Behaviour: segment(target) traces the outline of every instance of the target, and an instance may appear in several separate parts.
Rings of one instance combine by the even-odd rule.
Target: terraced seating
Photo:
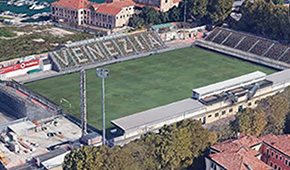
[[[229,36],[230,32],[225,30],[222,30],[212,41],[216,43],[220,44]]]
[[[238,34],[236,34],[232,33],[234,34],[229,35],[231,36],[222,44],[233,48],[239,43],[237,42],[240,42],[241,41],[244,36],[244,35],[236,33]]]
[[[139,34],[130,35],[129,38],[133,44],[137,49],[140,52],[150,51],[151,49],[149,47],[148,43],[144,42],[147,40],[141,37],[143,37],[142,34],[139,33]]]
[[[68,50],[66,48],[65,50],[61,50],[53,52],[49,55],[52,57],[52,55],[54,60],[59,66],[59,67],[63,68],[76,66],[76,62],[74,61],[73,60],[70,56],[70,54]]]
[[[284,62],[290,64],[290,50],[288,50],[279,60],[279,61]]]
[[[256,54],[260,56],[264,54],[270,47],[273,43],[272,41],[264,40],[260,40],[251,50],[250,52],[254,54]]]
[[[93,39],[81,41],[70,44],[58,51],[54,51],[49,53],[49,55],[53,62],[55,62],[59,70],[93,62],[101,62],[109,60],[113,60],[121,57],[125,57],[129,55],[138,53],[147,52],[165,47],[165,45],[160,38],[157,33],[151,31],[149,32],[144,32],[128,35],[121,35],[104,37],[99,39]]]
[[[219,33],[220,29],[221,28],[217,28],[213,30],[206,38],[206,40],[211,41],[212,41],[212,40],[215,36],[215,35]]]
[[[211,41],[215,43],[219,44],[233,48],[246,52],[252,53],[262,57],[266,57],[275,60],[277,60],[290,64],[290,49],[284,54],[285,52],[290,46],[279,43],[275,41],[256,36],[228,29],[218,27],[214,30],[206,38],[207,41]]]
[[[265,57],[273,59],[278,60],[280,57],[288,47],[286,45],[282,45],[278,43],[274,43],[276,44],[264,55]]]
[[[136,52],[135,48],[133,47],[129,41],[126,36],[121,37],[117,38],[116,37],[115,41],[119,47],[122,51],[124,55],[135,54]]]
[[[247,36],[236,48],[243,51],[247,51],[259,40],[255,37],[253,37]]]
[[[117,57],[121,56],[121,55],[118,49],[114,43],[113,44],[112,40],[102,40],[104,41],[100,41],[99,44],[100,44],[102,48],[109,57],[110,58]]]

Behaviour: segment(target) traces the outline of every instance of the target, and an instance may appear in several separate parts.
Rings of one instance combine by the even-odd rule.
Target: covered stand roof
[[[163,121],[173,117],[178,116],[181,114],[184,114],[188,112],[192,112],[200,110],[205,109],[205,106],[199,102],[190,98],[183,100],[166,105],[141,112],[131,115],[124,117],[112,121],[110,122],[119,127],[125,131],[128,131],[145,126],[149,124],[158,122],[159,121]]]
[[[244,75],[234,78],[224,81],[213,84],[192,90],[194,93],[198,93],[200,97],[202,97],[216,94],[221,93],[221,92],[230,90],[237,87],[251,84],[265,79],[266,75],[265,73],[258,71],[252,73]]]

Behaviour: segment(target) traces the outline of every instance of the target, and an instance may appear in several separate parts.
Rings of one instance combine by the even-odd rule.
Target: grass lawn
[[[4,27],[0,27],[0,37],[12,37],[16,36],[16,34],[10,31],[9,30],[9,29]]]
[[[110,70],[110,77],[106,79],[106,127],[113,127],[108,121],[148,109],[163,105],[186,98],[191,97],[191,89],[210,84],[259,70],[268,74],[277,71],[271,69],[222,55],[212,52],[197,48],[187,48],[183,49],[151,56],[146,58],[134,60],[107,66]],[[57,77],[27,84],[28,87],[42,94],[57,103],[63,98],[69,100],[73,107],[68,110],[68,104],[63,103],[61,106],[75,116],[80,117],[79,79],[79,74],[64,75],[66,76]],[[87,70],[88,122],[97,128],[101,129],[101,79],[96,77],[95,70]]]
[[[24,57],[29,55],[38,54],[54,50],[57,46],[57,44],[61,45],[66,43],[69,41],[73,42],[91,38],[95,37],[93,35],[81,32],[78,32],[70,30],[61,29],[69,32],[73,34],[65,34],[62,36],[53,33],[50,29],[57,28],[52,26],[31,26],[19,27],[7,26],[5,27],[0,27],[0,37],[13,37],[13,39],[0,39],[0,61],[4,61],[10,59]],[[38,42],[34,39],[43,39],[45,42]],[[16,31],[22,34],[14,38],[17,35]]]

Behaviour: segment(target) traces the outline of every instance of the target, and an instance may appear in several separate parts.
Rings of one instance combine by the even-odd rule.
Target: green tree
[[[231,12],[232,11],[232,7],[234,0],[209,0],[208,3],[207,8],[208,14],[208,18],[211,23],[216,24],[222,23],[229,15]]]
[[[265,134],[272,133],[277,135],[283,133],[286,117],[289,111],[289,102],[283,95],[279,94],[277,95],[268,97],[260,102],[257,109],[262,110],[266,113],[266,116],[267,124],[263,132],[263,134]]]
[[[216,135],[203,127],[200,121],[194,120],[186,120],[169,126],[165,126],[160,129],[159,133],[154,133],[150,132],[144,135],[142,135],[140,139],[133,141],[123,147],[117,146],[110,148],[106,146],[94,147],[83,147],[66,155],[63,167],[65,170],[72,169],[82,169],[115,170],[137,170],[141,169],[146,170],[159,169],[166,170],[187,168],[192,164],[194,159],[200,156],[203,151],[217,141]]]
[[[250,108],[246,108],[235,116],[235,120],[232,122],[232,126],[233,128],[236,132],[240,132],[248,134],[255,136],[260,136],[260,135],[267,124],[267,122],[265,118],[265,112],[264,112],[260,110],[255,110]]]

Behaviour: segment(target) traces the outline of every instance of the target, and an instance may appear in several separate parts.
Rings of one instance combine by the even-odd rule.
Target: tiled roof
[[[173,0],[173,3],[178,3],[182,1],[183,0]]]
[[[61,1],[56,1],[51,4],[54,5],[70,8],[77,9],[81,9],[90,4],[92,3],[86,0],[59,0]]]
[[[98,6],[97,7],[96,12],[106,14],[112,15],[116,15],[125,7],[134,6],[137,4],[131,0],[124,0],[126,1],[122,1],[110,3],[105,3],[101,4]]]
[[[136,6],[142,8],[146,6],[147,7],[151,7],[158,11],[161,9],[157,6],[152,5],[148,5],[144,4],[136,3],[135,7]]]
[[[269,145],[270,145],[280,151],[289,156],[290,156],[290,135],[280,135],[276,136],[271,134],[264,136],[260,138],[262,140]]]
[[[235,150],[241,146],[244,146],[250,148],[253,146],[258,144],[262,142],[259,138],[253,137],[255,136],[241,134],[238,139],[233,139],[227,140],[221,143],[215,145],[210,148],[214,148],[212,149],[216,150],[220,152],[223,152],[227,150]]]
[[[218,164],[222,166],[224,168],[228,170],[248,170],[251,168],[255,170],[268,170],[272,169],[272,168],[254,156],[244,148],[242,146],[239,150],[233,151],[227,151],[210,155],[209,157]]]

